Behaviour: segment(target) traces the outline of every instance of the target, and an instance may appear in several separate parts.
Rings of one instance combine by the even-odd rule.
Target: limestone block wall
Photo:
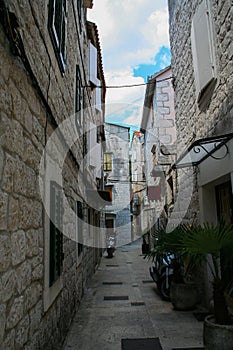
[[[87,56],[84,15],[82,19],[82,29],[78,35],[75,20],[77,8],[73,9],[72,2],[68,0],[67,55],[67,67],[64,76],[61,75],[47,29],[48,17],[47,9],[48,1],[31,1],[17,2],[8,0],[7,5],[16,17],[27,57],[35,77],[34,82],[19,57],[13,55],[7,38],[1,25],[0,29],[0,135],[1,139],[0,148],[0,325],[0,349],[22,349],[26,350],[41,349],[59,349],[80,301],[85,287],[98,261],[94,249],[85,247],[82,261],[77,264],[77,244],[64,236],[63,246],[64,256],[62,279],[62,284],[55,300],[51,302],[49,308],[45,307],[45,287],[47,283],[45,273],[48,263],[45,256],[45,247],[49,227],[45,225],[46,217],[39,191],[39,164],[47,140],[58,124],[74,113],[74,89],[76,64],[82,65],[79,54],[78,37],[82,44],[82,51]],[[82,141],[78,140],[76,145],[66,159],[63,170],[64,189],[73,209],[80,196],[77,180],[77,173],[82,152]],[[87,60],[81,72],[83,80],[87,70]],[[86,89],[83,97],[86,105],[92,101],[88,99]],[[49,115],[45,105],[45,100],[50,109]],[[65,220],[64,225],[70,224]]]
[[[112,213],[116,214],[115,225],[116,243],[118,247],[131,241],[131,232],[130,209],[130,190],[129,167],[129,128],[118,125],[106,123],[105,125],[106,137],[106,147],[105,152],[112,153],[112,171],[106,172],[107,176],[107,183],[113,185],[112,192],[112,203],[106,206],[104,210],[106,214],[108,213]]]
[[[198,5],[202,1],[196,0],[188,1],[178,0],[180,1],[169,0],[170,39],[172,56],[172,67],[174,79],[175,99],[176,124],[177,130],[177,153],[178,157],[182,154],[193,141],[200,138],[232,132],[233,128],[233,112],[232,108],[233,84],[232,46],[233,30],[233,13],[232,2],[229,0],[211,0],[210,3],[213,22],[213,26],[217,74],[216,84],[208,107],[203,112],[198,106],[195,88],[193,61],[191,45],[191,22]],[[194,187],[193,196],[189,209],[189,218],[198,217],[198,199],[195,175],[192,182]],[[192,171],[185,175],[183,171],[179,169],[178,174],[182,188],[186,188],[192,176]],[[184,214],[177,212],[177,216]]]
[[[174,145],[176,141],[175,115],[174,106],[174,92],[172,84],[172,73],[171,69],[167,69],[167,70],[161,73],[156,79],[156,88],[154,96],[154,101],[153,103],[156,109],[155,112],[155,120],[154,125],[158,130],[158,137],[160,145],[168,146],[170,145]]]

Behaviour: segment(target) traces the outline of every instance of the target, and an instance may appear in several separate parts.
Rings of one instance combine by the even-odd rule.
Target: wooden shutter
[[[209,5],[207,0],[203,0],[197,9],[192,21],[191,35],[191,39],[193,60],[195,81],[197,96],[199,98],[202,92],[208,84],[212,81],[215,76],[215,71],[214,48],[213,37]]]

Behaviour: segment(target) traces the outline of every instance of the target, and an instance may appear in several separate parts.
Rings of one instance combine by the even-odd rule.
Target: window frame
[[[64,75],[66,67],[66,48],[67,26],[67,0],[49,0],[49,7],[48,24],[48,28],[51,39],[59,66],[62,75]],[[57,28],[57,22],[60,28]]]
[[[105,154],[104,152],[104,162],[103,167],[104,165],[104,170],[105,172],[112,171],[113,166],[112,166],[113,164],[112,153],[110,153],[106,152]],[[111,158],[111,160],[106,160],[106,159],[109,155]]]

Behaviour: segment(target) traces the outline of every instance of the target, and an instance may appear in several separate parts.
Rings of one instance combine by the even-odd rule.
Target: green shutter
[[[77,208],[78,224],[78,255],[80,255],[83,250],[83,244],[79,242],[81,241],[82,243],[83,237],[82,232],[83,226],[82,228],[83,212],[83,203],[81,201],[77,201]]]
[[[81,76],[79,67],[77,64],[76,69],[76,83],[75,100],[75,113],[79,112],[81,109],[81,100],[82,96],[81,85]]]
[[[58,278],[62,272],[62,265],[64,257],[63,250],[63,236],[62,231],[63,219],[62,221],[63,215],[62,190],[60,186],[56,183],[52,181],[50,185],[51,186],[50,191],[50,270],[50,287]]]

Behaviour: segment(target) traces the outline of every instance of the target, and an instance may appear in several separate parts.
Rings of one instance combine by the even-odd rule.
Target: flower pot
[[[177,310],[190,310],[194,308],[198,300],[198,294],[196,286],[196,284],[191,282],[185,283],[178,283],[172,282],[171,285],[170,292],[170,296],[173,307]]]
[[[233,348],[233,324],[229,325],[223,325],[217,324],[216,325],[215,320],[213,315],[210,315],[205,318],[203,332],[203,341],[205,346],[205,350],[232,350]]]

